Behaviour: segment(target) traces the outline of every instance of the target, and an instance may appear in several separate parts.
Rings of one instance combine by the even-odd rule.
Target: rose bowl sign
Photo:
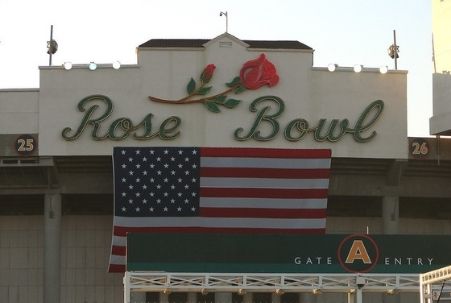
[[[280,97],[268,95],[260,97],[251,102],[249,106],[249,111],[256,114],[250,127],[238,127],[233,130],[233,136],[236,141],[270,141],[281,133],[288,142],[297,142],[310,134],[316,142],[336,142],[340,140],[346,135],[350,135],[356,142],[364,143],[373,139],[377,134],[373,127],[384,110],[384,103],[381,99],[373,101],[364,109],[353,123],[348,119],[322,119],[313,123],[301,118],[293,119],[283,126],[279,123],[279,118],[284,112],[286,107],[285,103]],[[78,105],[78,110],[84,114],[77,128],[65,127],[62,131],[62,137],[68,141],[78,140],[84,132],[91,132],[91,136],[95,141],[109,140],[118,141],[130,138],[137,140],[149,140],[157,138],[164,140],[173,140],[181,136],[181,129],[182,119],[176,115],[165,118],[158,128],[154,128],[153,113],[148,113],[139,124],[126,117],[107,122],[113,111],[113,101],[105,95],[92,95],[81,100]],[[201,104],[209,111],[216,114],[221,112],[221,108],[232,109],[242,102],[235,97],[230,97],[230,94],[238,95],[248,90],[256,90],[264,86],[272,87],[278,84],[279,78],[274,64],[269,61],[263,53],[258,58],[245,62],[240,71],[240,76],[235,77],[229,82],[225,84],[227,88],[219,93],[209,94],[213,87],[209,84],[213,77],[216,68],[215,64],[208,64],[201,73],[198,82],[191,77],[186,86],[186,96],[176,100],[172,100],[149,96],[150,101],[173,105]],[[102,102],[105,108],[103,112],[99,112],[99,106],[94,102]],[[102,134],[101,129],[106,129]]]
[[[383,75],[373,70],[365,69],[359,74],[341,68],[332,73],[325,68],[312,66],[313,49],[282,49],[276,46],[280,41],[251,45],[228,34],[224,34],[199,47],[178,46],[179,41],[138,47],[137,64],[123,65],[118,71],[105,65],[92,72],[82,66],[68,70],[56,66],[41,67],[38,111],[39,155],[110,155],[114,146],[198,146],[306,149],[331,149],[334,157],[380,158],[402,159],[407,157],[406,71],[391,71]]]

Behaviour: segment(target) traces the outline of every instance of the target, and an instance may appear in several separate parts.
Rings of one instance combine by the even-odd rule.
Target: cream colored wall
[[[0,134],[30,134],[38,132],[38,89],[24,89],[10,90],[2,89],[0,92]]]
[[[39,118],[40,155],[110,155],[114,146],[217,146],[299,148],[332,148],[333,157],[407,158],[407,121],[406,72],[390,72],[382,76],[378,71],[365,71],[361,73],[338,71],[330,73],[322,69],[312,68],[313,54],[307,50],[249,50],[235,40],[224,37],[210,43],[206,49],[169,50],[165,49],[140,49],[138,53],[139,66],[127,66],[118,70],[103,67],[91,72],[86,68],[74,68],[68,71],[58,67],[41,67],[40,77]],[[64,141],[60,132],[66,127],[77,128],[83,116],[77,109],[78,102],[91,94],[104,94],[114,102],[114,112],[102,125],[102,134],[112,121],[120,117],[130,117],[137,125],[147,113],[154,113],[152,123],[155,130],[166,117],[175,115],[182,119],[180,137],[175,140],[163,140],[137,141],[132,138],[122,141],[94,141],[90,136],[93,127],[88,128],[78,140],[71,142]],[[229,97],[243,100],[235,109],[224,109],[218,114],[208,112],[202,104],[180,105],[161,104],[149,101],[148,96],[178,100],[186,95],[186,85],[192,76],[197,81],[205,65],[211,63],[217,66],[212,82],[211,94],[217,94],[227,89],[225,84],[237,76],[246,61],[257,58],[263,51],[274,64],[281,80],[274,88],[263,87],[254,91],[248,90],[238,96],[230,93]],[[378,99],[384,100],[386,106],[380,120],[370,129],[378,133],[375,140],[364,144],[356,142],[348,135],[337,143],[322,143],[314,141],[311,132],[298,142],[289,142],[283,138],[283,129],[292,119],[303,118],[309,121],[311,127],[315,127],[320,118],[349,118],[352,127],[364,109],[373,101]],[[266,95],[278,96],[285,101],[286,109],[278,120],[281,128],[276,138],[263,143],[253,140],[239,142],[233,138],[234,131],[241,127],[248,131],[257,115],[249,111],[249,104],[257,98]],[[232,48],[219,47],[219,41],[232,41]],[[103,111],[99,108],[96,117]]]
[[[44,220],[42,216],[0,216],[0,302],[5,303],[43,303],[43,259],[44,231],[43,233]]]
[[[112,216],[62,216],[61,263],[61,303],[76,303],[80,302],[91,303],[99,302],[118,303],[123,303],[123,295],[122,274],[113,274],[107,272],[107,268],[111,244]]]
[[[437,73],[442,73],[445,71],[451,72],[451,30],[450,32],[451,24],[451,0],[432,0],[433,27],[435,60]]]

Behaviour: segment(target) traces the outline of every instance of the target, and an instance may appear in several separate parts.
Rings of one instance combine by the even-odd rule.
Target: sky
[[[211,39],[225,32],[225,17],[220,15],[220,11],[228,13],[228,32],[240,39],[259,40],[297,40],[314,48],[314,66],[326,66],[331,63],[346,67],[361,63],[366,67],[379,67],[385,65],[394,70],[394,62],[388,55],[387,49],[393,42],[393,30],[396,30],[397,43],[400,47],[398,69],[408,70],[408,136],[429,136],[429,119],[432,115],[432,29],[430,0],[281,0],[190,0],[76,0],[0,0],[0,89],[17,88],[39,88],[39,66],[46,66],[49,62],[46,46],[50,36],[50,26],[54,25],[53,36],[60,46],[53,58],[53,65],[60,65],[67,61],[77,64],[90,63],[111,63],[118,60],[123,64],[136,64],[136,47],[150,39],[161,38],[194,38]]]

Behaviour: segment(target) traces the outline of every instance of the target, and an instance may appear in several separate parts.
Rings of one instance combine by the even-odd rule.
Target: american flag
[[[109,272],[124,272],[126,263],[126,233],[131,232],[215,232],[280,233],[325,233],[327,197],[329,180],[331,151],[327,149],[289,149],[241,148],[144,147],[117,147],[113,150],[115,207],[112,245]]]

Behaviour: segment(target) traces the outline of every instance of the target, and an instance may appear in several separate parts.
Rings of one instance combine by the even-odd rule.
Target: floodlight
[[[113,65],[113,68],[117,70],[120,69],[121,65],[122,64],[118,61],[114,61],[116,62],[113,62],[112,67]]]
[[[90,62],[88,66],[89,69],[92,70],[92,71],[97,69],[97,64],[93,62]]]
[[[388,71],[388,67],[386,66],[381,66],[379,69],[380,73],[382,74],[386,74]]]
[[[363,67],[362,65],[356,64],[358,65],[354,65],[353,69],[355,73],[360,73],[362,71]]]
[[[328,69],[330,72],[334,72],[338,66],[337,64],[332,64],[332,63],[328,65]]]
[[[64,69],[68,70],[72,69],[72,65],[73,66],[71,62],[64,62],[63,65]]]

